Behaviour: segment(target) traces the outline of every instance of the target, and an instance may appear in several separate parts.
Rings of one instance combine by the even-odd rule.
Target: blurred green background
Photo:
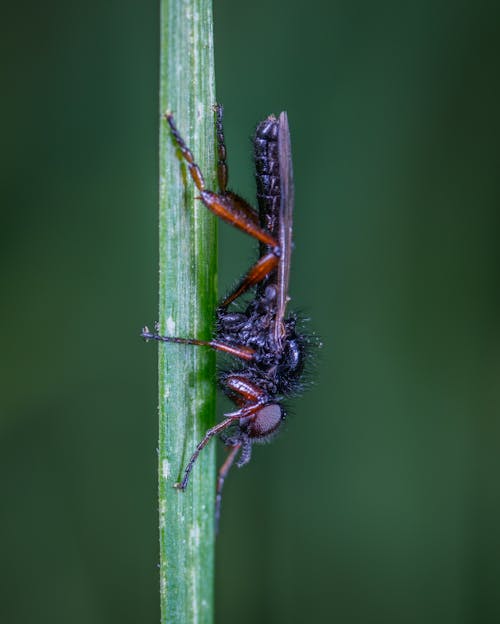
[[[500,505],[498,481],[500,356],[498,98],[499,4],[487,2],[297,2],[226,2],[215,0],[217,93],[225,107],[231,186],[252,200],[254,193],[250,138],[255,124],[269,113],[288,109],[292,132],[296,186],[295,245],[291,296],[325,342],[312,367],[313,386],[295,405],[284,434],[270,446],[255,448],[254,462],[228,479],[217,551],[217,623],[301,623],[307,621],[354,623],[487,623],[500,622]],[[2,151],[1,305],[0,546],[0,622],[126,624],[159,621],[156,480],[156,349],[137,338],[141,325],[155,320],[157,307],[157,127],[158,19],[156,2],[28,2],[10,5],[2,21]],[[224,293],[255,256],[251,241],[223,224],[220,228],[220,286]]]

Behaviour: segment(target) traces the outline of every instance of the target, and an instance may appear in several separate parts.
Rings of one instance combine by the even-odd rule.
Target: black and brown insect
[[[292,219],[294,203],[294,193],[290,135],[287,114],[283,111],[278,118],[271,115],[256,127],[254,146],[258,207],[258,212],[241,197],[227,189],[228,173],[222,120],[223,110],[221,106],[215,106],[218,153],[218,193],[206,189],[204,178],[191,152],[178,131],[171,113],[165,115],[173,138],[184,158],[204,205],[222,219],[256,239],[260,245],[259,258],[236,287],[217,308],[214,339],[210,341],[159,335],[145,327],[141,335],[146,339],[208,347],[230,355],[236,360],[234,367],[219,374],[219,382],[224,392],[238,406],[235,411],[225,414],[223,420],[207,431],[197,446],[186,467],[181,481],[174,486],[184,491],[197,457],[212,437],[219,436],[230,451],[218,474],[216,501],[216,521],[219,517],[223,483],[238,455],[237,465],[242,466],[249,462],[253,443],[266,441],[277,432],[285,417],[282,400],[300,390],[307,339],[297,328],[297,317],[293,314],[286,315],[292,247]],[[237,307],[237,300],[254,287],[254,296],[246,305]]]

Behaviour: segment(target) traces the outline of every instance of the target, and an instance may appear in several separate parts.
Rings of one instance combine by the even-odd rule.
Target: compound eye
[[[265,437],[274,432],[279,426],[283,416],[283,414],[281,406],[277,404],[268,404],[258,411],[254,418],[249,425],[248,431],[250,435],[250,437],[259,438]]]

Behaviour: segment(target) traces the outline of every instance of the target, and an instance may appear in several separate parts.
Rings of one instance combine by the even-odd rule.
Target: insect
[[[173,138],[185,161],[203,204],[220,218],[248,234],[259,242],[260,249],[259,258],[236,287],[217,308],[214,339],[210,341],[160,335],[143,327],[142,338],[207,347],[231,355],[235,362],[234,367],[219,374],[219,382],[224,392],[236,405],[235,411],[224,414],[224,419],[206,432],[194,451],[185,468],[182,480],[174,486],[183,491],[187,487],[191,472],[200,452],[214,436],[218,436],[230,451],[218,474],[216,497],[216,523],[219,519],[223,484],[235,460],[239,468],[249,462],[253,443],[266,441],[276,434],[285,418],[282,400],[300,389],[307,339],[297,328],[297,317],[293,314],[286,315],[292,245],[292,220],[294,194],[290,136],[287,114],[283,111],[278,118],[271,115],[257,126],[254,139],[258,211],[227,187],[228,175],[221,106],[215,106],[218,153],[218,192],[206,189],[203,175],[178,130],[171,113],[165,115]],[[253,298],[243,307],[234,303],[251,289],[255,289]]]

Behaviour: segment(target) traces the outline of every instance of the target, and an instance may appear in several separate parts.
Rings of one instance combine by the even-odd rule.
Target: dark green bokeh
[[[498,592],[500,538],[498,485],[500,345],[498,267],[499,196],[498,165],[498,11],[489,2],[344,2],[215,3],[217,96],[224,103],[232,187],[253,197],[250,136],[257,120],[287,108],[292,129],[296,187],[295,244],[292,296],[325,343],[313,365],[311,390],[294,403],[285,433],[270,446],[255,449],[254,462],[228,479],[218,549],[217,623],[287,622],[483,623],[500,621]],[[156,351],[138,339],[140,325],[154,320],[157,307],[157,3],[52,3],[50,7],[27,2],[12,9],[3,21],[3,116],[2,185],[5,190],[1,236],[2,354],[1,430],[1,622],[99,623],[158,622],[156,471]],[[252,242],[221,225],[220,289],[226,290],[253,258]]]

